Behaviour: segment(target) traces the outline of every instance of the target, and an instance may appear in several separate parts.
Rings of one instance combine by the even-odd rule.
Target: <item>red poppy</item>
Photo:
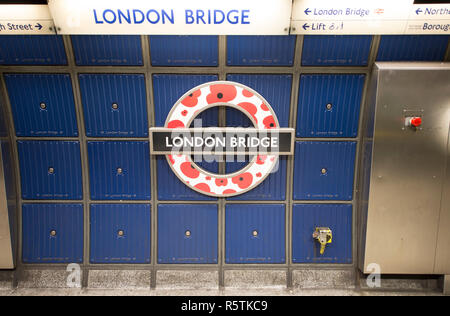
[[[184,175],[185,175],[190,178],[194,179],[198,177],[200,173],[197,169],[194,168],[190,162],[185,162],[180,165],[180,168]]]
[[[226,186],[228,184],[228,180],[225,178],[221,179],[216,179],[215,182],[216,186]]]
[[[254,94],[251,92],[245,89],[243,89],[242,94],[246,97],[252,97]]]
[[[256,163],[260,165],[264,164],[267,158],[267,156],[257,156]]]
[[[188,107],[193,107],[197,105],[198,103],[198,98],[201,94],[201,90],[197,90],[190,94],[181,101],[181,104]]]
[[[273,116],[267,116],[263,121],[263,123],[265,127],[265,128],[269,129],[274,128],[276,128],[276,124],[274,119]]]
[[[173,155],[168,155],[168,157],[171,163],[174,164],[175,162],[175,161],[172,156]]]
[[[232,100],[236,97],[237,93],[237,91],[235,87],[231,85],[223,84],[218,84],[216,85],[211,85],[210,88],[211,92],[207,97],[206,99],[208,104],[216,103],[221,102],[228,102]]]
[[[237,104],[241,107],[252,116],[256,123],[257,123],[257,117],[256,119],[255,115],[257,111],[257,107],[253,104],[248,102],[244,102]]]
[[[186,116],[188,113],[188,111],[186,110],[184,110],[180,113],[184,116]]]
[[[174,128],[185,127],[184,123],[179,120],[173,120],[168,123],[168,128]]]
[[[232,178],[232,181],[233,183],[238,185],[239,187],[239,188],[243,189],[247,188],[252,184],[253,178],[252,174],[248,172],[242,174]]]
[[[227,189],[225,190],[224,190],[222,194],[232,194],[236,193],[236,191],[232,189]]]
[[[261,106],[260,106],[263,111],[269,111],[269,109],[267,105],[263,103],[262,102]]]
[[[194,186],[194,187],[202,191],[209,193],[211,193],[209,185],[208,185],[205,183],[200,183]]]

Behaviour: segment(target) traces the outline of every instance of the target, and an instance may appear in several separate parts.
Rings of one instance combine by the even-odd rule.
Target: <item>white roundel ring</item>
[[[255,129],[266,129],[279,128],[278,120],[273,110],[266,100],[250,88],[238,83],[227,81],[217,81],[200,85],[187,92],[176,102],[168,116],[165,124],[165,128],[189,128],[196,116],[205,110],[217,106],[228,106],[240,110],[253,122]],[[167,161],[178,178],[190,188],[200,193],[216,197],[228,197],[238,195],[253,189],[264,181],[278,163],[278,154],[259,156],[254,157],[246,167],[236,172],[229,174],[216,174],[204,170],[193,162],[190,155],[180,155],[166,155]]]

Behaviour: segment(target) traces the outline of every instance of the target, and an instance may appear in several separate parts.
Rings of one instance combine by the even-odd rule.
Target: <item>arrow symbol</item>
[[[311,10],[308,9],[310,8],[305,8],[307,9],[303,12],[307,15],[309,15],[310,12],[311,14]]]
[[[423,11],[419,8],[415,11],[417,15],[418,15]]]
[[[306,22],[303,26],[303,29],[306,30],[310,27]]]
[[[37,28],[39,29],[37,30],[41,30],[43,26],[39,23],[38,22],[35,26]]]

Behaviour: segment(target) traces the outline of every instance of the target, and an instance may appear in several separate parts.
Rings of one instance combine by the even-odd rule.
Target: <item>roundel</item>
[[[226,81],[217,81],[200,85],[189,91],[178,100],[171,110],[165,123],[165,127],[170,129],[181,128],[189,128],[196,116],[207,109],[218,106],[226,106],[234,108],[244,113],[252,122],[256,129],[274,129],[279,128],[278,120],[273,110],[266,100],[250,88],[238,83]],[[194,190],[207,195],[218,197],[227,197],[241,194],[254,188],[263,182],[266,177],[271,173],[278,161],[278,154],[260,155],[254,155],[246,167],[236,172],[228,174],[217,174],[204,170],[197,165],[188,154],[167,154],[166,158],[172,170],[181,181]]]

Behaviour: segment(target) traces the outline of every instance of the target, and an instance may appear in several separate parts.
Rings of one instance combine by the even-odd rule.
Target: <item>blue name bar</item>
[[[173,9],[167,10],[162,9],[158,10],[152,9],[145,11],[137,9],[128,9],[124,10],[118,9],[115,10],[107,9],[100,11],[93,9],[93,16],[96,24],[141,24],[145,23],[156,24],[175,24],[176,20]],[[185,24],[214,24],[218,25],[223,24],[250,24],[250,10],[239,10],[235,9],[227,11],[219,10],[204,10],[200,9],[192,10],[188,9],[184,11],[184,17],[183,19]]]

